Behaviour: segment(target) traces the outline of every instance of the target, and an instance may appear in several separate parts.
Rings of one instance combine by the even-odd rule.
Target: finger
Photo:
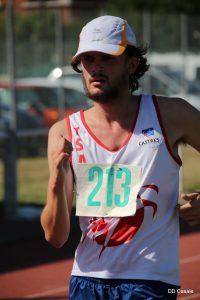
[[[194,193],[185,194],[183,193],[181,194],[181,198],[186,201],[190,201],[196,198],[199,194],[198,192],[194,192]]]
[[[199,212],[197,212],[192,209],[183,209],[185,210],[180,210],[179,213],[180,216],[187,217],[191,217],[189,216],[196,217],[194,216],[198,217]]]
[[[191,209],[192,207],[191,203],[189,202],[186,203],[182,205],[178,204],[176,207],[177,210],[180,211],[186,211]]]
[[[196,212],[190,212],[192,213],[183,214],[185,213],[180,213],[180,216],[188,220],[194,220],[192,219],[198,220],[199,218],[198,219],[198,214],[194,213]]]

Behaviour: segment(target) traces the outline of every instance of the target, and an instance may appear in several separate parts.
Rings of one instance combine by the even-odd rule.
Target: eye
[[[106,54],[105,53],[102,57],[102,58],[104,61],[105,62],[113,61],[115,58],[114,56]]]
[[[88,63],[92,63],[94,59],[93,56],[89,55],[83,55],[81,59],[82,63],[84,64]]]

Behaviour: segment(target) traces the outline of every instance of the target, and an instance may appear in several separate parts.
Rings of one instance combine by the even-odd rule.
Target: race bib
[[[136,201],[138,192],[140,187],[141,173],[141,167],[137,166],[98,164],[78,164],[77,173],[77,183],[76,206],[76,216],[99,217],[121,217],[134,215],[136,211]]]

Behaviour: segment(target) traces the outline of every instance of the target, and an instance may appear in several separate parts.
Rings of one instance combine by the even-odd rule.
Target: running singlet
[[[117,165],[130,166],[139,166],[141,170],[140,188],[137,194],[135,214],[123,217],[79,217],[82,234],[81,240],[76,250],[72,275],[102,278],[127,279],[159,280],[170,284],[179,285],[179,234],[178,213],[174,210],[178,200],[179,188],[179,170],[182,160],[173,156],[168,144],[155,96],[147,95],[141,95],[139,101],[136,120],[133,129],[120,149],[112,151],[101,142],[92,132],[85,121],[83,110],[70,116],[67,120],[68,128],[73,148],[71,162],[76,182],[78,165],[86,163],[92,166],[104,164],[111,166]]]

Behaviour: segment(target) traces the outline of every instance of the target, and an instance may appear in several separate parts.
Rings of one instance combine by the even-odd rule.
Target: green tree
[[[130,9],[139,11],[144,10],[148,10],[154,12],[173,13],[171,12],[193,14],[200,13],[200,9],[199,0],[185,0],[187,1],[179,0],[133,0],[125,0],[127,1],[121,0],[109,0],[105,5],[106,8],[111,9],[119,9],[123,12],[124,11],[130,10]]]

